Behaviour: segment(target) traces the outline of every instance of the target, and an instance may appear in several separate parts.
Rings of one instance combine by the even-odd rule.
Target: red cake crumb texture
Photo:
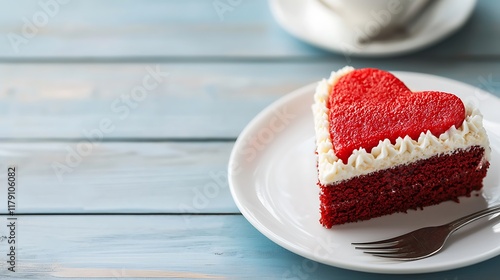
[[[447,200],[458,201],[459,196],[469,196],[472,191],[481,189],[482,181],[486,174],[489,162],[482,162],[484,154],[484,148],[475,146],[467,150],[457,150],[454,154],[435,156],[429,159],[419,161],[406,165],[402,165],[389,169],[374,172],[364,176],[359,176],[349,180],[345,180],[334,186],[324,186],[320,184],[321,217],[320,221],[323,226],[330,229],[333,225],[369,219],[398,212],[405,212],[409,209],[415,209],[437,204]]]
[[[400,80],[390,73],[378,69],[366,68],[353,71],[340,78],[330,94],[328,102],[331,138],[336,156],[346,163],[353,150],[363,148],[370,152],[373,147],[377,146],[380,140],[388,139],[394,142],[399,137],[409,136],[413,139],[417,139],[420,134],[429,130],[435,135],[440,135],[454,125],[458,128],[462,123],[465,117],[465,108],[462,102],[457,96],[447,93],[434,91],[412,92]]]
[[[369,152],[383,140],[388,139],[394,144],[396,139],[408,136],[415,140],[419,138],[420,134],[429,131],[435,136],[439,136],[453,126],[460,128],[466,116],[465,106],[459,98],[452,94],[434,91],[412,92],[398,79],[390,73],[376,69],[359,69],[350,72],[340,78],[332,88],[326,103],[329,113],[328,117],[330,137],[335,155],[345,163],[354,150],[362,148]],[[470,196],[472,191],[480,190],[489,165],[484,144],[473,144],[465,148],[458,148],[453,151],[434,155],[428,158],[399,163],[389,168],[374,171],[365,175],[355,175],[350,178],[324,185],[319,181],[320,197],[321,224],[327,228],[344,223],[370,219],[384,215],[420,208],[449,200],[458,201],[459,196]]]

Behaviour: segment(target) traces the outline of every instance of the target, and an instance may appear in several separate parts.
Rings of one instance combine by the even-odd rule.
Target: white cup
[[[428,1],[436,1],[434,0],[316,0],[323,3],[325,9],[329,9],[334,13],[341,17],[360,37],[372,37],[377,35],[385,30],[389,30],[402,27],[413,17],[422,10]]]

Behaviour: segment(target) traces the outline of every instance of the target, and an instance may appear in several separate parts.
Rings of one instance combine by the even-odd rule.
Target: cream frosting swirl
[[[413,139],[408,136],[396,139],[394,144],[388,139],[383,140],[369,152],[362,148],[354,150],[345,163],[335,155],[329,131],[329,117],[327,105],[328,97],[332,87],[336,84],[339,78],[354,70],[354,68],[347,66],[332,74],[328,80],[324,79],[318,83],[314,97],[313,113],[315,124],[319,182],[324,185],[329,185],[346,179],[403,164],[408,164],[422,159],[426,159],[439,154],[453,153],[456,149],[466,149],[472,146],[480,146],[485,148],[485,160],[490,160],[490,152],[488,139],[482,123],[483,118],[478,109],[466,104],[466,118],[459,128],[453,126],[445,132],[438,136],[433,135],[430,131],[422,132],[417,139]]]

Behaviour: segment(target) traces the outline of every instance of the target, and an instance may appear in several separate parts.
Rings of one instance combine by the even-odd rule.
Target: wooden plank
[[[436,59],[428,61],[413,58],[387,59],[382,63],[376,60],[364,60],[354,59],[348,62],[343,58],[328,60],[317,60],[298,62],[195,63],[132,64],[0,64],[0,139],[85,139],[89,135],[111,139],[162,139],[183,138],[200,139],[213,138],[234,139],[254,116],[273,101],[295,89],[316,81],[348,63],[358,67],[377,67],[386,69],[422,72],[448,77],[480,87],[500,96],[500,65],[494,61],[461,61]],[[162,74],[157,80],[148,80],[152,85],[144,94],[136,89],[143,87],[143,80],[156,71]]]
[[[7,35],[0,38],[0,58],[31,58],[60,57],[81,58],[96,57],[100,58],[198,56],[267,57],[308,54],[313,55],[324,53],[291,37],[276,25],[269,11],[267,1],[234,1],[225,12],[218,10],[214,1],[194,0],[161,1],[113,0],[103,2],[98,0],[72,1],[56,0],[64,4],[54,5],[55,8],[43,8],[41,3],[51,2],[32,0],[13,3],[3,0],[1,4],[10,8],[0,11],[1,32]]]
[[[7,254],[8,245],[5,239],[0,244],[3,252],[0,256],[0,278],[5,279],[56,279],[111,277],[115,279],[130,277],[134,279],[144,279],[148,277],[212,279],[433,279],[494,279],[500,261],[499,257],[469,267],[437,273],[418,275],[387,275],[356,272],[319,264],[294,254],[276,245],[257,231],[241,216],[220,216],[20,216],[16,222],[16,272],[8,271]],[[0,230],[0,234],[4,236],[9,235],[3,225]]]
[[[279,65],[266,69],[268,65],[248,64],[242,67],[234,64],[165,64],[157,65],[127,64],[46,64],[38,65],[9,64],[0,66],[0,124],[1,138],[82,138],[93,131],[100,130],[100,124],[103,119],[109,119],[113,128],[103,135],[107,138],[145,138],[226,137],[235,138],[244,125],[258,112],[275,99],[293,89],[309,82],[308,76],[283,83],[287,75],[278,74],[286,69],[287,65]],[[133,91],[138,87],[142,87],[144,78],[150,76],[148,69],[158,69],[158,72],[167,73],[145,94]],[[278,71],[275,79],[271,78],[274,71]]]
[[[289,35],[276,23],[269,10],[267,0],[239,1],[215,1],[193,0],[160,1],[118,0],[100,1],[96,0],[76,1],[51,0],[41,1],[34,0],[16,1],[1,0],[0,4],[9,9],[3,9],[0,13],[0,31],[5,35],[0,37],[0,54],[1,59],[66,58],[80,59],[91,58],[108,58],[187,57],[227,57],[231,58],[254,57],[324,57],[330,54],[305,44]],[[478,55],[498,56],[500,48],[500,36],[494,36],[500,26],[500,18],[497,12],[500,8],[500,2],[493,0],[481,0],[470,21],[464,29],[450,39],[423,53],[424,57],[428,55],[450,56],[454,57]],[[215,9],[215,2],[236,3],[224,11]],[[55,3],[68,3],[47,7],[41,4],[50,2]]]
[[[7,203],[7,166],[16,166],[17,186],[15,193],[16,213],[208,213],[239,213],[229,192],[226,173],[228,158],[233,142],[153,143],[121,143],[78,142],[74,143],[0,143],[0,160],[2,167],[0,173],[0,182],[4,182],[0,190],[0,201]],[[7,207],[1,207],[0,213],[7,213]]]

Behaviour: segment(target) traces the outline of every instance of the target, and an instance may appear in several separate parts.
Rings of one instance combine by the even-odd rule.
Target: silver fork
[[[438,226],[426,227],[392,238],[383,240],[370,242],[352,243],[356,248],[364,251],[365,253],[380,257],[406,261],[422,259],[433,255],[440,251],[450,235],[460,228],[481,218],[500,212],[500,205],[496,205],[458,219],[449,223]]]

